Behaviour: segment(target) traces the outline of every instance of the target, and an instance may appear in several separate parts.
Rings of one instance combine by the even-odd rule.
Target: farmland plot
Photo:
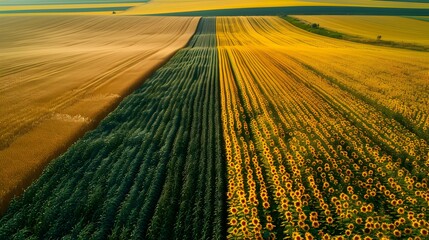
[[[0,221],[0,239],[19,239],[33,237],[44,239],[68,238],[99,239],[109,238],[118,239],[218,239],[223,236],[225,222],[224,215],[224,164],[222,159],[219,86],[215,28],[215,19],[203,19],[187,47],[181,50],[163,67],[156,72],[144,85],[129,96],[93,131],[87,134],[47,168],[43,175],[24,194],[19,200],[13,203],[6,214]]]
[[[115,14],[119,14],[128,9],[145,4],[149,0],[128,0],[130,1],[122,0],[30,0],[32,1],[24,0],[0,0],[0,15],[47,15],[51,14],[60,15],[111,15],[114,10]]]
[[[197,27],[199,18],[178,18],[146,17],[138,18],[118,16],[114,18],[77,16],[71,17],[48,17],[1,17],[0,24],[1,33],[0,46],[0,210],[4,209],[13,195],[19,193],[36,178],[47,163],[61,153],[86,131],[97,124],[126,95],[134,89],[151,73],[188,42]]]
[[[316,23],[325,28],[350,35],[357,36],[373,40],[380,36],[382,40],[398,42],[399,43],[411,43],[420,45],[429,46],[429,23],[427,22],[415,19],[403,17],[385,16],[295,16],[310,23]]]
[[[336,69],[339,79],[348,75],[344,68],[335,69],[340,61],[328,62],[335,57],[351,60],[351,69],[359,64],[364,73],[374,71],[361,57],[372,58],[376,61],[383,61],[388,57],[392,66],[402,65],[401,55],[410,56],[409,67],[420,68],[423,62],[428,61],[427,54],[373,47],[334,40],[302,31],[275,17],[255,18],[218,18],[217,32],[220,69],[222,120],[227,166],[228,237],[257,239],[269,237],[303,239],[328,239],[335,236],[371,239],[402,237],[414,237],[427,238],[429,225],[427,212],[429,201],[428,186],[429,174],[428,141],[382,111],[377,103],[380,99],[375,97],[373,102],[358,97],[352,88],[345,88],[327,75],[321,74],[311,66],[316,65],[318,70]],[[396,73],[394,69],[384,68],[386,73],[393,77]],[[397,84],[407,80],[401,75],[397,75]],[[406,104],[420,105],[407,97]],[[399,87],[397,95],[408,93]],[[386,57],[380,52],[388,52]],[[429,83],[420,82],[425,86]],[[401,115],[400,111],[392,110]]]
[[[426,239],[429,233],[429,169],[429,140],[427,132],[429,88],[429,53],[365,45],[315,35],[295,27],[278,17],[233,17],[229,18],[202,18],[196,33],[187,46],[160,69],[140,88],[127,98],[93,131],[87,134],[47,168],[43,175],[14,202],[0,221],[0,239],[45,238],[86,239],[217,239],[225,237],[232,239],[387,239],[399,238]]]
[[[326,6],[333,7],[337,6],[350,7],[373,7],[378,8],[382,11],[383,8],[411,8],[422,9],[429,8],[429,3],[401,2],[384,1],[362,0],[249,0],[245,1],[241,0],[189,0],[185,1],[181,0],[150,0],[147,4],[136,6],[124,12],[124,14],[134,15],[141,14],[159,14],[185,12],[202,11],[212,10],[252,8],[256,9],[260,8],[279,7],[309,7]],[[235,15],[242,16],[238,10]],[[272,14],[278,15],[274,11]],[[223,13],[219,12],[217,13],[220,15]]]

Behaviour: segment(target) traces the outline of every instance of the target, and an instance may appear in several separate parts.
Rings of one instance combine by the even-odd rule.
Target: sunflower
[[[308,240],[314,240],[314,238],[312,234],[308,232],[306,232],[305,235],[305,239]]]
[[[244,207],[246,208],[243,208],[243,213],[247,215],[248,214],[250,213],[250,209],[248,207]]]
[[[267,229],[271,231],[274,229],[275,225],[274,225],[271,223],[267,223],[266,226]]]
[[[323,235],[323,240],[330,240],[331,239],[330,235],[326,233],[326,234]]]
[[[236,207],[231,207],[230,210],[233,215],[237,214],[238,210]]]
[[[266,210],[267,209],[271,206],[270,205],[266,200],[263,204],[263,206]]]
[[[320,225],[321,224],[317,221],[313,221],[315,222],[312,222],[312,227],[314,228],[318,228]]]
[[[354,235],[352,239],[355,240],[361,240],[361,236],[359,235]]]
[[[350,236],[352,233],[352,231],[348,229],[345,231],[345,235],[348,236]]]
[[[259,219],[255,217],[256,218],[252,218],[252,224],[256,226],[260,223],[260,220]]]
[[[401,232],[400,231],[396,229],[395,231],[394,229],[393,235],[394,233],[395,237],[401,237]]]
[[[362,224],[363,221],[362,218],[356,218],[356,221],[354,221],[358,224]]]

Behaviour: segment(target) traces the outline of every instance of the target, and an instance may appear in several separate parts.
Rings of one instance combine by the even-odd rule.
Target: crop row
[[[346,49],[339,54],[339,49],[332,49],[328,51],[305,52],[293,55],[298,58],[309,68],[320,76],[327,79],[367,103],[376,107],[387,116],[392,118],[404,125],[407,129],[429,142],[429,88],[427,84],[429,81],[429,76],[427,73],[429,69],[427,52],[393,50],[389,48],[379,48],[369,47],[363,44],[354,46],[353,49]],[[349,21],[360,21],[359,17],[353,18]],[[374,29],[366,29],[371,32]],[[325,67],[330,65],[336,67]],[[418,30],[418,26],[414,26]]]
[[[425,141],[393,119],[389,118],[375,107],[360,99],[317,74],[288,54],[304,50],[302,41],[312,37],[313,41],[304,42],[307,48],[332,48],[328,43],[323,43],[324,39],[299,31],[277,18],[218,18],[217,31],[220,67],[221,97],[223,133],[226,150],[228,185],[227,190],[228,212],[228,237],[232,239],[290,238],[299,239],[346,239],[376,239],[396,237],[427,238],[429,226],[428,210],[429,204],[428,180],[429,176],[428,145]]]
[[[0,221],[0,239],[36,238],[135,239],[218,239],[226,236],[231,239],[266,239],[270,238],[319,239],[364,239],[401,238],[424,239],[429,237],[429,159],[429,147],[424,134],[409,116],[384,104],[383,99],[364,88],[347,77],[352,68],[332,58],[336,54],[339,59],[352,55],[362,60],[377,57],[378,48],[324,38],[298,29],[277,17],[234,17],[230,18],[202,18],[196,34],[186,48],[180,51],[139,89],[131,95],[93,131],[89,133],[47,168],[43,176],[12,204],[7,213]],[[393,56],[400,56],[402,50],[389,50],[387,59],[403,68],[400,60],[395,61]],[[316,58],[324,53],[336,64],[324,61],[323,69]],[[406,105],[422,106],[416,98],[403,97]],[[403,76],[392,70],[386,70],[392,78],[396,77],[402,81]],[[420,56],[414,68],[423,69],[420,63],[427,61]],[[361,63],[362,71],[371,72],[369,65]],[[399,87],[398,94],[409,91]]]
[[[185,48],[179,51],[164,67],[160,69],[140,88],[128,97],[93,131],[87,134],[47,168],[42,175],[24,194],[21,198],[13,202],[0,222],[0,239],[78,239],[218,239],[222,237],[225,223],[224,208],[224,174],[222,157],[220,113],[218,70],[215,30],[215,19],[201,19],[197,32]]]

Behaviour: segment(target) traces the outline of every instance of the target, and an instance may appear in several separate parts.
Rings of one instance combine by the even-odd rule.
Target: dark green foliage
[[[178,52],[165,66],[161,68],[137,90],[129,96],[94,130],[88,133],[64,154],[52,162],[37,181],[27,189],[22,197],[14,201],[0,222],[0,240],[32,238],[37,239],[220,239],[224,237],[226,220],[225,213],[225,169],[222,153],[219,80],[214,17],[201,20],[197,32],[186,47]]]

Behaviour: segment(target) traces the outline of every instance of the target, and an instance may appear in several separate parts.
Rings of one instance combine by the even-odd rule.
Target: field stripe
[[[220,68],[222,119],[227,166],[228,238],[233,239],[293,238],[328,239],[339,236],[364,237],[425,236],[428,219],[425,214],[429,199],[427,194],[421,195],[428,183],[427,156],[429,150],[427,141],[415,134],[377,108],[334,84],[329,77],[310,70],[308,66],[317,66],[318,71],[331,69],[342,82],[347,82],[347,71],[337,62],[334,66],[330,63],[334,57],[341,58],[351,50],[355,57],[368,55],[381,61],[383,57],[374,57],[380,50],[375,47],[367,49],[361,45],[321,37],[298,29],[276,17],[226,17],[217,19],[217,31]],[[413,217],[406,219],[411,213],[422,217],[422,224],[413,223]],[[363,63],[355,62],[360,71],[372,70]],[[389,54],[406,54],[403,50],[393,49]],[[416,59],[427,55],[409,51]],[[407,104],[418,107],[419,102],[408,99]],[[389,59],[391,63],[403,67],[398,59]],[[387,72],[394,74],[393,69],[383,68]],[[413,62],[413,67],[420,67],[418,62]],[[327,58],[328,53],[333,54],[333,58]],[[371,227],[374,222],[378,227]]]
[[[3,34],[1,40],[5,50],[1,52],[0,65],[0,110],[0,189],[0,212],[3,213],[12,197],[21,194],[26,187],[41,174],[44,167],[63,152],[88,130],[95,128],[99,121],[117,106],[121,100],[139,86],[152,73],[178,50],[184,47],[195,31],[199,18],[135,18],[118,16],[114,19],[103,17],[76,16],[72,17],[54,16],[34,17],[2,17]],[[33,54],[27,54],[29,48]]]
[[[88,133],[64,154],[49,165],[42,176],[28,189],[22,197],[11,205],[7,213],[0,221],[0,239],[19,239],[23,237],[53,238],[66,237],[72,238],[101,239],[108,237],[122,239],[222,239],[224,235],[225,217],[224,193],[225,177],[224,163],[222,157],[220,113],[218,70],[218,61],[216,48],[215,19],[202,19],[194,36],[190,41],[187,47],[179,51],[166,65],[155,72],[141,87],[128,97],[94,130]]]
[[[30,9],[10,10],[0,10],[0,14],[12,14],[33,13],[66,13],[93,12],[104,12],[121,11],[125,11],[134,6],[121,6],[119,7],[108,7],[88,8],[68,8],[48,9],[42,9],[44,8],[36,9]]]
[[[429,16],[429,9],[421,8],[397,8],[375,7],[357,7],[323,6],[292,6],[290,7],[277,7],[255,8],[220,9],[216,10],[207,10],[184,12],[163,13],[155,14],[142,14],[149,16],[153,15],[154,16],[268,16],[291,15],[366,15],[389,16]]]

